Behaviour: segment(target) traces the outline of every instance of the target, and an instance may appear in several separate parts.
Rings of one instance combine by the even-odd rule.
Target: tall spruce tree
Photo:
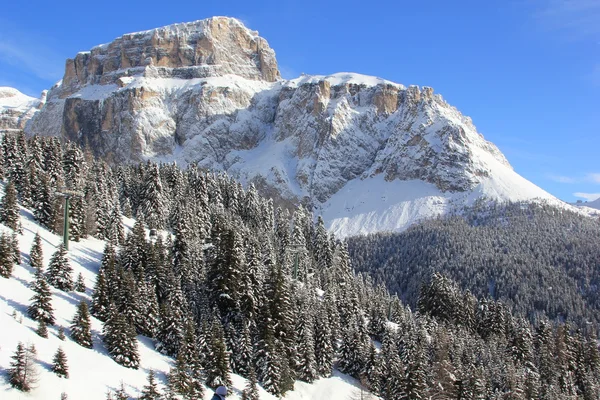
[[[41,273],[43,269],[43,253],[41,241],[41,237],[37,231],[32,245],[30,252],[29,260],[30,266],[36,270],[36,273]]]
[[[206,355],[207,360],[206,373],[207,380],[206,381],[208,386],[212,387],[225,386],[231,386],[229,371],[228,353],[225,343],[225,339],[222,327],[220,322],[216,319],[212,322],[211,334],[208,348],[210,353]]]
[[[0,276],[4,278],[10,278],[15,264],[14,259],[14,252],[12,240],[5,232],[0,232]]]
[[[114,361],[128,368],[138,369],[140,360],[139,357],[135,330],[124,317],[119,313],[114,305],[111,305],[108,318],[104,325],[103,334],[104,332],[103,341],[109,353]]]
[[[53,358],[52,372],[53,372],[58,376],[62,378],[69,378],[69,374],[68,370],[67,359],[65,352],[59,347]]]
[[[28,313],[31,318],[37,321],[43,321],[49,325],[53,325],[55,322],[54,311],[51,303],[52,299],[52,295],[51,290],[43,274],[39,270],[35,276],[35,280],[31,288],[35,295],[31,299],[32,302],[28,308]]]
[[[162,396],[159,391],[155,376],[155,372],[152,370],[150,370],[147,376],[147,384],[143,388],[139,400],[161,400]]]
[[[50,284],[60,290],[67,291],[72,291],[74,285],[72,275],[72,268],[69,263],[64,245],[60,244],[56,252],[52,256],[49,263],[48,269],[46,273],[47,279]]]
[[[2,202],[0,206],[0,221],[8,227],[12,229],[17,232],[21,231],[19,208],[17,201],[17,194],[14,183],[11,181],[5,186],[5,193],[2,199]]]
[[[87,304],[86,300],[82,300],[79,304],[71,326],[71,336],[74,341],[84,347],[89,348],[93,348],[93,343],[91,333],[91,322]]]

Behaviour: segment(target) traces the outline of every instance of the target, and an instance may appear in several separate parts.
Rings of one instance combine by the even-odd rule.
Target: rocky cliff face
[[[305,76],[287,81],[280,78],[274,53],[266,41],[234,19],[219,17],[125,35],[108,44],[98,46],[67,61],[64,80],[51,90],[46,104],[27,126],[28,133],[58,135],[91,145],[95,152],[114,162],[138,161],[149,158],[198,164],[208,168],[225,170],[246,182],[253,182],[264,192],[295,201],[304,200],[318,207],[327,207],[334,196],[353,182],[382,179],[386,182],[424,182],[448,203],[455,194],[468,193],[493,180],[501,169],[504,177],[514,173],[500,151],[477,132],[470,119],[448,104],[430,88],[407,87],[374,77],[345,73],[328,76]],[[494,186],[491,197],[515,199],[504,186]],[[550,196],[537,188],[524,195],[531,197],[533,193]]]

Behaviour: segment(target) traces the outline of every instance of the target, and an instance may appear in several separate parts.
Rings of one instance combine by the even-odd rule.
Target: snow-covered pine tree
[[[54,206],[55,200],[53,195],[51,179],[47,173],[43,172],[39,176],[39,187],[36,188],[36,195],[33,212],[35,219],[45,227],[52,230],[55,224],[55,213]]]
[[[259,400],[258,383],[256,374],[254,368],[251,366],[249,371],[247,375],[247,384],[242,393],[242,400]]]
[[[181,395],[186,400],[198,399],[203,397],[204,393],[204,388],[200,380],[201,376],[202,376],[198,366],[193,363],[190,363],[185,354],[182,350],[180,350],[176,360],[175,367],[170,370],[168,377],[168,386],[171,392]]]
[[[36,273],[42,273],[43,267],[43,254],[40,234],[36,232],[32,246],[30,251],[29,262],[30,266],[36,270]]]
[[[110,293],[110,289],[107,283],[105,276],[105,269],[101,267],[96,279],[94,290],[92,293],[92,303],[91,310],[93,315],[100,320],[104,322],[108,317],[109,311],[109,307],[112,300]]]
[[[12,229],[17,232],[21,231],[20,217],[20,213],[19,208],[17,201],[17,194],[14,182],[10,181],[5,187],[5,193],[2,199],[0,207],[0,221],[8,227]]]
[[[4,278],[10,278],[14,267],[14,252],[12,246],[12,241],[10,237],[4,232],[0,232],[0,276]]]
[[[14,264],[19,265],[21,264],[21,256],[18,239],[17,234],[13,232],[10,237],[12,252],[13,260]]]
[[[64,341],[66,338],[64,331],[64,329],[61,325],[61,327],[59,327],[57,336],[59,340]]]
[[[76,281],[74,285],[74,290],[78,292],[85,293],[86,289],[85,281],[82,273],[79,273]]]
[[[65,378],[69,379],[69,374],[68,370],[67,359],[65,352],[59,347],[53,358],[52,372],[54,372],[58,377]]]
[[[10,367],[7,371],[10,385],[15,388],[24,392],[29,392],[37,382],[38,375],[35,365],[35,347],[32,345],[26,347],[22,342],[19,342],[16,349],[15,354],[11,357],[13,361],[10,363]]]
[[[165,210],[166,210],[167,201],[160,176],[158,165],[153,163],[149,163],[146,170],[143,187],[142,187],[140,208],[138,210],[138,216],[143,215],[150,229],[160,229],[164,228],[166,220]]]
[[[129,368],[138,369],[140,360],[139,358],[137,342],[135,330],[117,310],[115,306],[111,304],[108,319],[104,324],[103,333],[103,341],[109,353],[115,362]]]
[[[79,304],[71,326],[71,338],[77,343],[84,347],[89,348],[93,348],[93,343],[91,333],[91,321],[88,309],[87,302],[83,299]]]
[[[231,383],[229,373],[229,364],[227,348],[226,349],[224,334],[220,321],[215,318],[212,323],[211,332],[211,336],[209,342],[209,354],[206,355],[206,382],[209,387],[227,386],[231,386]]]
[[[150,370],[147,376],[147,384],[143,388],[139,400],[161,400],[162,396],[158,389],[158,385],[156,381],[155,374],[154,370]]]
[[[315,346],[315,363],[317,372],[319,376],[328,377],[331,375],[333,367],[334,351],[330,322],[327,313],[327,309],[324,301],[320,301],[317,305],[318,309],[315,318],[315,332],[314,336]]]
[[[54,311],[51,303],[52,299],[52,292],[42,272],[38,270],[35,275],[35,280],[32,285],[31,288],[35,295],[31,299],[32,302],[28,308],[28,313],[31,318],[37,321],[43,321],[49,325],[55,324]]]
[[[184,296],[178,284],[169,294],[167,301],[161,305],[160,314],[160,321],[157,333],[157,340],[156,349],[162,353],[173,356],[176,355],[184,336],[184,329],[186,325],[187,307]]]
[[[257,349],[255,357],[255,362],[257,370],[257,376],[265,390],[272,394],[277,396],[282,394],[281,381],[282,362],[287,362],[286,358],[279,354],[276,344],[274,322],[269,316],[270,311],[266,305],[259,326],[259,339],[257,345]]]
[[[315,359],[315,346],[313,332],[313,325],[314,315],[312,315],[312,309],[314,305],[307,298],[306,302],[302,302],[298,310],[299,314],[296,323],[296,348],[298,363],[296,367],[297,374],[297,378],[308,383],[312,383],[318,376]]]
[[[47,279],[50,284],[60,290],[67,291],[73,290],[73,286],[72,269],[67,258],[67,253],[63,244],[60,244],[56,252],[51,257],[46,274]]]
[[[35,332],[41,337],[44,338],[48,338],[48,334],[47,325],[43,319],[38,321],[38,326]]]

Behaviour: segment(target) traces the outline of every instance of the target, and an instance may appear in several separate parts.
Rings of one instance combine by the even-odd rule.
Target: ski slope
[[[33,293],[29,287],[34,279],[34,270],[28,265],[29,253],[35,235],[38,231],[42,239],[45,268],[57,246],[62,242],[62,238],[37,225],[30,211],[22,208],[21,213],[22,234],[18,235],[22,263],[15,267],[11,279],[0,278],[0,372],[0,400],[32,399],[41,400],[61,398],[61,393],[66,393],[69,399],[105,400],[107,391],[117,389],[123,383],[130,397],[137,398],[146,381],[148,371],[154,370],[163,390],[167,374],[174,360],[155,351],[153,340],[138,335],[138,345],[141,361],[139,370],[128,369],[114,362],[107,353],[101,339],[102,323],[92,316],[93,349],[85,349],[70,339],[70,325],[80,299],[90,301],[105,242],[92,238],[70,243],[69,258],[75,279],[80,272],[84,276],[87,289],[85,293],[63,292],[53,288],[52,304],[56,321],[56,325],[48,328],[48,339],[41,338],[35,332],[38,323],[27,316],[27,310]],[[354,379],[337,372],[331,377],[318,380],[312,384],[296,382],[295,390],[286,394],[285,399],[295,400],[314,399],[351,399],[360,394],[360,388]],[[19,341],[35,345],[37,351],[36,362],[38,382],[30,393],[20,392],[9,385],[6,371]],[[70,378],[66,379],[58,378],[51,370],[53,356],[60,345],[67,355]],[[232,374],[232,392],[228,399],[240,399],[242,391],[246,385],[246,379]],[[58,340],[58,326],[65,327],[66,341]],[[260,388],[260,400],[277,398]],[[135,220],[124,218],[125,229],[131,229]],[[212,398],[212,391],[206,387],[205,399]],[[0,225],[1,230],[12,233],[8,227]]]

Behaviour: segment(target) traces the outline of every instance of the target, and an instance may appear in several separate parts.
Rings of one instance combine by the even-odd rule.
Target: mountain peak
[[[79,53],[72,59],[67,59],[65,73],[59,94],[61,98],[67,97],[85,85],[96,84],[103,85],[117,83],[120,78],[135,76],[146,76],[166,78],[203,78],[233,74],[247,79],[273,82],[280,79],[275,53],[258,33],[249,29],[238,19],[227,17],[214,17],[206,19],[185,23],[179,23],[144,31],[126,34],[117,38],[109,43],[96,46],[89,51]]]

